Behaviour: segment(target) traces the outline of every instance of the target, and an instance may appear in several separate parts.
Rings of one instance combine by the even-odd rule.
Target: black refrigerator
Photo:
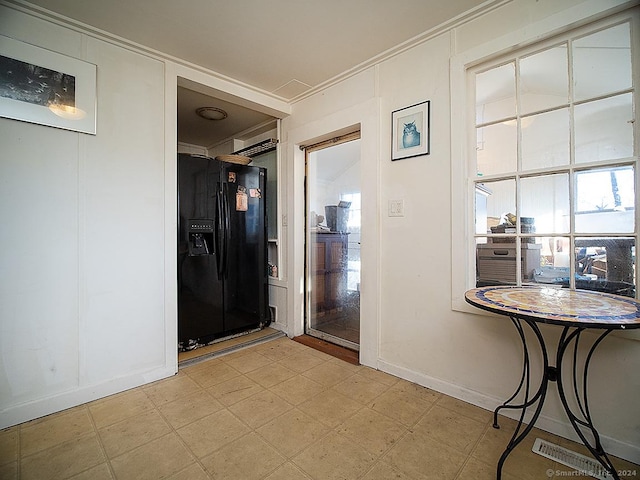
[[[188,350],[221,337],[269,324],[266,201],[266,169],[226,162],[202,156],[178,154],[178,333],[180,350]]]

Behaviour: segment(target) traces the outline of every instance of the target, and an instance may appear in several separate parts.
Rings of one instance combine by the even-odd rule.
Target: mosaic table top
[[[528,286],[522,287],[489,286],[470,290],[465,293],[465,300],[472,305],[485,310],[504,315],[531,319],[539,322],[581,327],[616,329],[625,329],[640,328],[640,303],[631,298],[594,291],[580,290],[571,290],[563,288]]]

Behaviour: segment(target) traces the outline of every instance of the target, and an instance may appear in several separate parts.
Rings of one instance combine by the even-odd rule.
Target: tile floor
[[[9,479],[184,479],[279,480],[284,479],[407,480],[432,479],[495,479],[495,466],[515,423],[503,418],[501,430],[492,429],[490,412],[367,367],[351,365],[286,338],[282,338],[182,369],[177,376],[0,431],[0,480]],[[578,445],[536,430],[508,458],[503,476],[504,480],[541,480],[574,472],[529,451],[536,435],[576,450]],[[619,467],[640,472],[640,466],[619,460]]]

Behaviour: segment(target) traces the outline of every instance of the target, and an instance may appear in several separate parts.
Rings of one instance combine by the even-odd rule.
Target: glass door
[[[305,330],[307,334],[359,351],[360,323],[360,257],[361,231],[360,144],[359,135],[350,137],[341,143],[306,148],[306,223],[307,229],[306,272],[307,286]]]

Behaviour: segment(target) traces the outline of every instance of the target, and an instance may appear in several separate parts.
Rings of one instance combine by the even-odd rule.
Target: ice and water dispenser
[[[189,255],[193,256],[210,255],[214,254],[213,242],[214,230],[214,221],[211,219],[189,219],[187,230]]]

